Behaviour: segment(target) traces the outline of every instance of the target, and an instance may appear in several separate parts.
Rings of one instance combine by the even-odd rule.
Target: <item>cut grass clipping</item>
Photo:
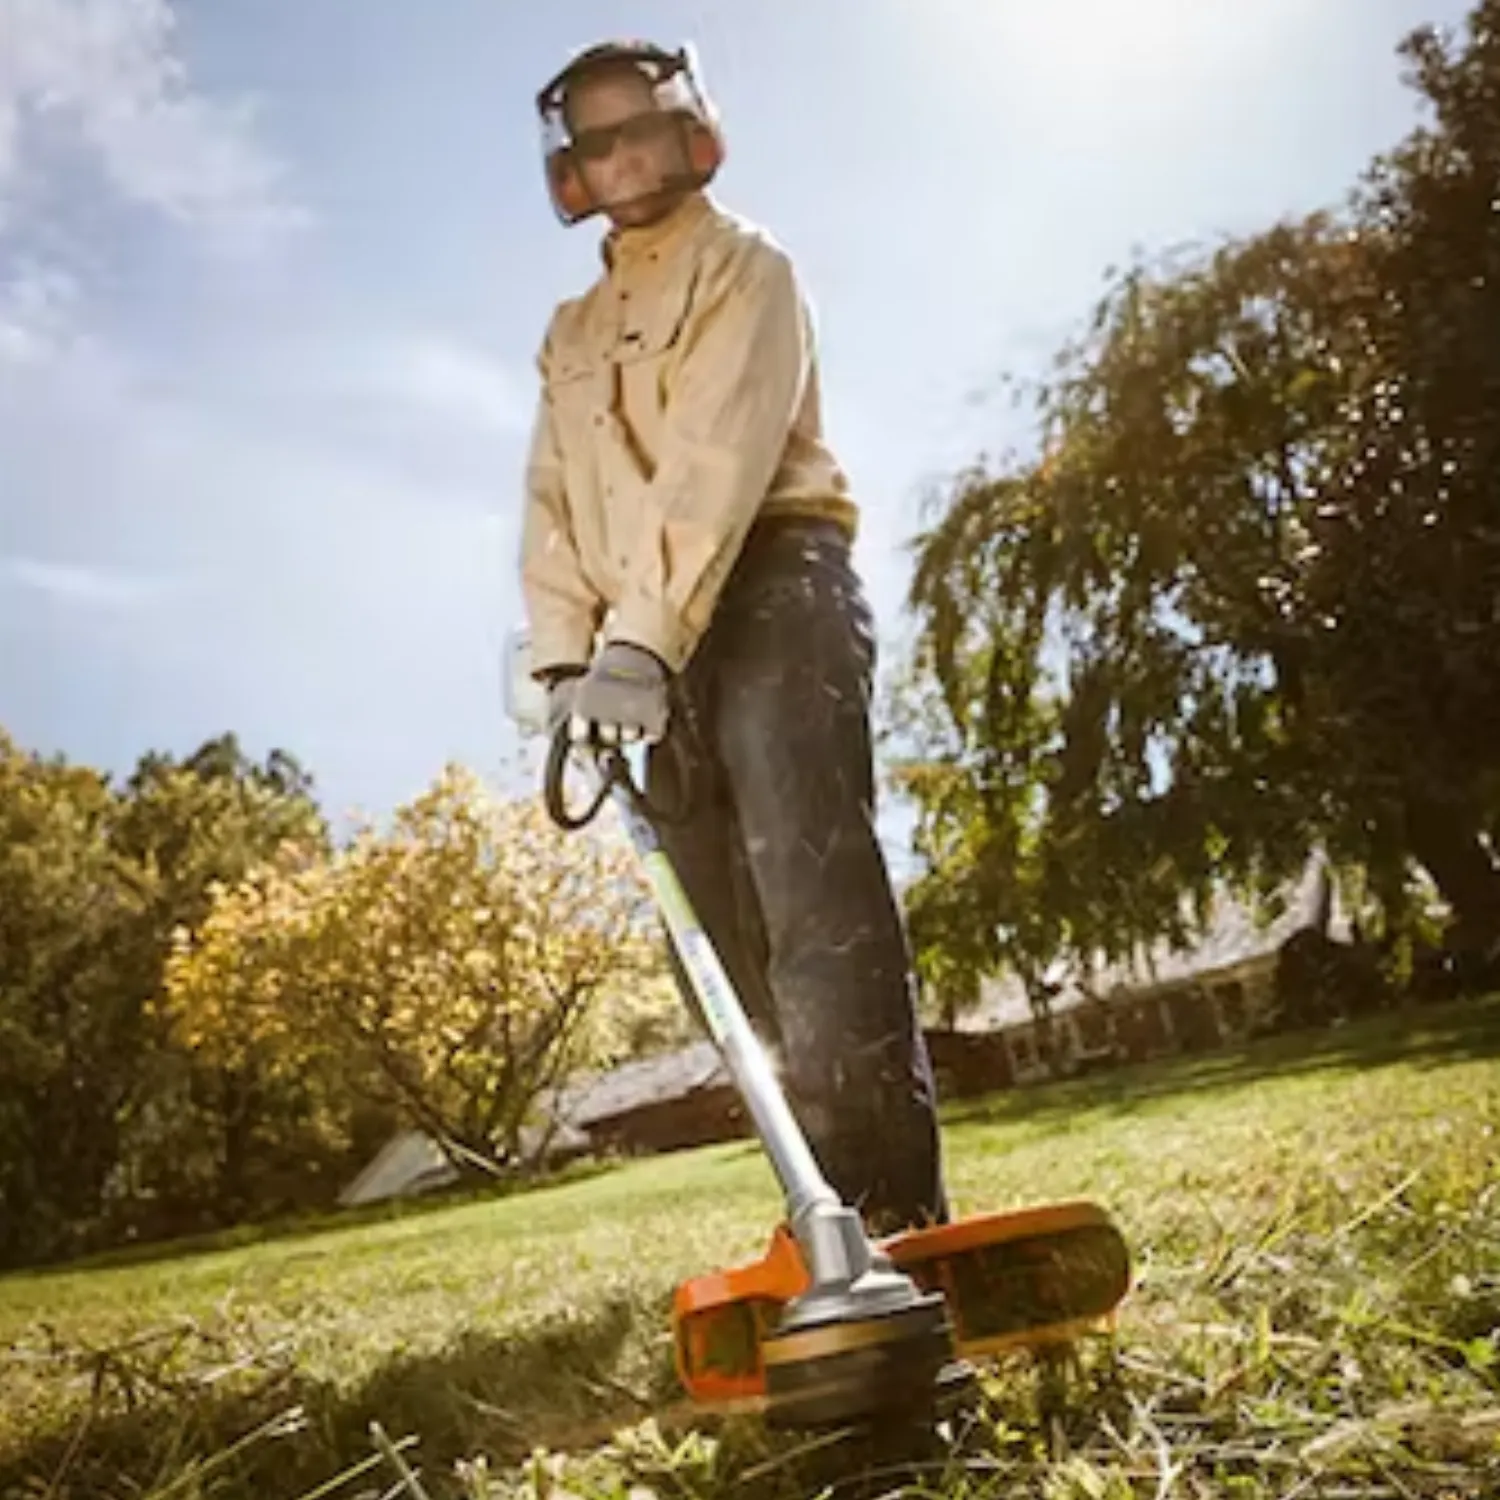
[[[759,1254],[780,1208],[772,1177],[752,1142],[654,1159],[533,1193],[127,1264],[0,1280],[0,1496],[150,1500],[377,1500],[381,1497],[609,1497],[887,1495],[1108,1500],[1130,1497],[1475,1497],[1500,1495],[1500,1002],[1394,1014],[1336,1032],[1004,1095],[947,1111],[947,1155],[958,1212],[1087,1195],[1118,1215],[1140,1276],[1112,1341],[1081,1344],[1073,1367],[1015,1359],[985,1371],[984,1400],[919,1452],[883,1453],[838,1432],[814,1442],[769,1438],[752,1424],[710,1422],[686,1410],[671,1374],[666,1304],[678,1278]]]

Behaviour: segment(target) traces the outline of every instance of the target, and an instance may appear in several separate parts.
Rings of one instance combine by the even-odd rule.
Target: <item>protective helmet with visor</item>
[[[653,187],[650,197],[665,196],[701,188],[714,179],[724,158],[724,143],[717,115],[701,84],[694,51],[688,44],[673,52],[645,42],[606,42],[581,51],[537,95],[547,182],[553,207],[563,224],[573,225],[593,215],[623,205],[599,202],[585,177],[583,163],[608,158],[618,141],[652,139],[661,130],[664,120],[674,123],[681,134],[680,170]],[[610,125],[577,129],[570,118],[569,99],[571,89],[591,75],[634,67],[648,84],[654,106]]]

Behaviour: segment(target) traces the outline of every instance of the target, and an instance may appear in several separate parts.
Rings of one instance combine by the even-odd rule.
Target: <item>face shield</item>
[[[675,133],[678,147],[670,153],[677,165],[645,195],[659,197],[697,189],[711,181],[723,160],[723,144],[715,113],[699,82],[691,49],[685,47],[674,53],[646,44],[610,43],[591,48],[577,56],[536,96],[546,177],[554,211],[567,226],[624,203],[598,201],[583,171],[592,162],[606,161],[618,146],[650,146]],[[593,125],[574,119],[569,108],[570,90],[587,78],[634,70],[645,83],[640,108]]]

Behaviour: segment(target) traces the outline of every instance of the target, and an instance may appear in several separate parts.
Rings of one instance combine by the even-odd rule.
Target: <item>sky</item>
[[[228,729],[256,756],[283,747],[310,769],[329,815],[385,817],[454,759],[494,779],[516,748],[500,696],[502,638],[522,617],[516,553],[536,348],[553,305],[598,274],[598,226],[559,226],[543,191],[533,94],[575,48],[615,34],[695,43],[729,135],[719,200],[764,225],[793,255],[817,315],[830,439],[864,509],[858,554],[890,663],[905,625],[906,541],[921,524],[923,495],[946,474],[1028,436],[995,387],[1002,373],[1031,374],[1086,317],[1109,269],[1139,252],[1246,231],[1340,200],[1372,154],[1396,142],[1418,118],[1394,48],[1412,26],[1463,20],[1458,0],[866,0],[526,4],[502,0],[0,0],[0,725],[25,746],[124,774],[148,748],[183,754]],[[883,826],[898,864],[902,835],[890,812]]]

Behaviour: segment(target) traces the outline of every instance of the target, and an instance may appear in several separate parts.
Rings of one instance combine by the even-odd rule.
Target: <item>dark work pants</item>
[[[662,842],[758,1033],[778,1060],[788,1099],[830,1184],[876,1233],[947,1219],[931,1066],[917,1021],[910,951],[875,829],[870,707],[875,653],[872,620],[844,533],[830,523],[783,521],[753,529],[722,593],[710,627],[674,687],[672,746],[653,748],[647,771],[647,795],[667,806],[683,794],[678,754],[691,758],[691,811],[681,823],[660,826]],[[673,953],[678,985],[702,1021],[694,995]]]

